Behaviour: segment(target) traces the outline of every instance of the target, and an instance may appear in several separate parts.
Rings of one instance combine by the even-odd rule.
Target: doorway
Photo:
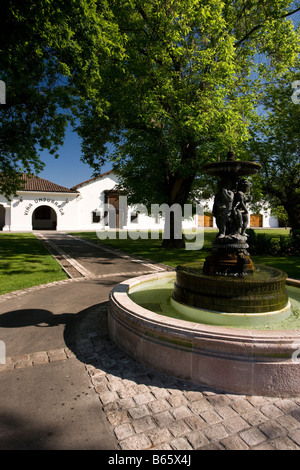
[[[6,213],[4,206],[2,205],[0,205],[0,229],[2,232],[4,225],[5,227],[5,211]]]
[[[122,228],[126,225],[127,213],[127,207],[124,211],[124,208],[120,207],[120,203],[119,199],[120,195],[120,192],[116,190],[105,191],[105,203],[110,205],[111,208],[106,215],[108,215],[108,226],[113,229],[117,229]]]
[[[45,205],[44,205],[37,207],[34,211],[32,217],[32,226],[33,230],[56,230],[57,224],[57,216],[55,210],[49,206]]]

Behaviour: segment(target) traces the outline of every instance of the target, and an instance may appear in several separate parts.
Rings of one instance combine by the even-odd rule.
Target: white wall
[[[104,204],[105,200],[105,195],[104,191],[113,189],[118,183],[118,178],[112,173],[110,173],[90,182],[77,189],[80,194],[77,205],[78,215],[78,230],[95,230],[99,227],[99,223],[92,223],[92,211],[99,211],[101,204]]]
[[[57,219],[57,230],[72,230],[77,228],[77,207],[76,194],[54,193],[48,193],[22,192],[18,192],[18,197],[14,197],[11,203],[11,212],[10,231],[32,231],[32,215],[36,208],[43,205],[46,205],[50,207],[55,211]]]
[[[57,219],[57,230],[64,230],[68,231],[77,230],[83,231],[88,230],[94,231],[104,229],[103,208],[105,200],[105,191],[114,189],[118,184],[118,177],[111,172],[90,181],[77,188],[78,194],[74,193],[42,193],[23,191],[18,192],[18,196],[13,198],[11,202],[0,195],[0,203],[5,209],[5,224],[3,231],[32,231],[32,215],[35,209],[42,205],[48,205],[55,211]],[[151,229],[155,231],[164,228],[164,220],[162,217],[156,218],[147,213],[143,213],[140,205],[129,206],[127,212],[127,220],[123,228],[129,230],[144,230]],[[278,227],[278,223],[277,219],[271,216],[269,211],[263,211],[263,227]],[[197,227],[198,219],[197,215],[183,221],[183,228],[188,229]],[[213,199],[207,201],[203,201],[203,206],[207,212],[211,212],[213,204]],[[100,212],[102,219],[99,223],[93,223],[92,215],[93,211]],[[131,222],[131,216],[139,211],[137,222]],[[212,225],[216,228],[215,218]]]

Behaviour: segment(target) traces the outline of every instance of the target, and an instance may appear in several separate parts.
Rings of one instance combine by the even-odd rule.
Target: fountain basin
[[[227,393],[284,397],[300,395],[300,366],[297,356],[297,351],[300,346],[300,330],[260,330],[203,324],[158,314],[137,304],[129,297],[130,291],[154,281],[160,282],[168,280],[175,280],[175,272],[163,272],[129,279],[115,286],[110,295],[108,321],[110,337],[121,349],[145,365],[161,372]]]
[[[183,304],[201,309],[205,308],[211,310],[220,312],[256,314],[278,312],[286,310],[288,304],[288,300],[286,290],[286,284],[287,274],[277,269],[259,265],[255,266],[255,272],[250,276],[226,276],[208,275],[203,273],[203,268],[197,263],[190,263],[181,265],[176,268],[176,280],[173,295],[174,300],[178,302],[178,305]]]

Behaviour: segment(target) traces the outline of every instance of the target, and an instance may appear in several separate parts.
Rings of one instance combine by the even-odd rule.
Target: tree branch
[[[269,18],[266,18],[263,22],[259,24],[254,27],[242,38],[235,44],[235,47],[237,47],[249,38],[254,32],[262,27],[267,20]],[[300,11],[300,7],[291,12],[287,13],[286,14],[281,16],[278,18],[276,19],[280,19],[285,18],[292,15],[297,12]]]

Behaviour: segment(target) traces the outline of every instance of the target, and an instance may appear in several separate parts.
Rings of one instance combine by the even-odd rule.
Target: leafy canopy
[[[0,22],[0,78],[6,84],[6,104],[0,105],[0,170],[2,174],[0,192],[8,196],[16,191],[20,185],[19,174],[23,172],[38,173],[44,166],[40,158],[40,151],[46,149],[53,155],[58,156],[59,147],[63,142],[66,128],[74,117],[76,108],[81,99],[92,99],[99,84],[99,61],[108,54],[112,58],[122,53],[118,45],[118,32],[110,20],[107,2],[101,1],[101,7],[93,0],[67,0],[62,2],[55,0],[2,0]]]
[[[98,172],[108,152],[106,142],[114,143],[116,150],[111,157],[119,170],[132,202],[185,202],[189,195],[193,182],[203,163],[209,160],[214,160],[231,146],[238,149],[248,137],[249,122],[256,117],[255,109],[264,93],[264,84],[271,81],[294,63],[299,51],[299,38],[289,18],[291,0],[240,0],[234,1],[204,0],[129,0],[121,1],[115,0],[110,3],[114,23],[119,26],[125,57],[120,61],[108,57],[100,65],[101,84],[95,99],[84,104],[81,110],[79,132],[83,139],[84,157]],[[265,59],[260,64],[257,60],[258,54]]]

